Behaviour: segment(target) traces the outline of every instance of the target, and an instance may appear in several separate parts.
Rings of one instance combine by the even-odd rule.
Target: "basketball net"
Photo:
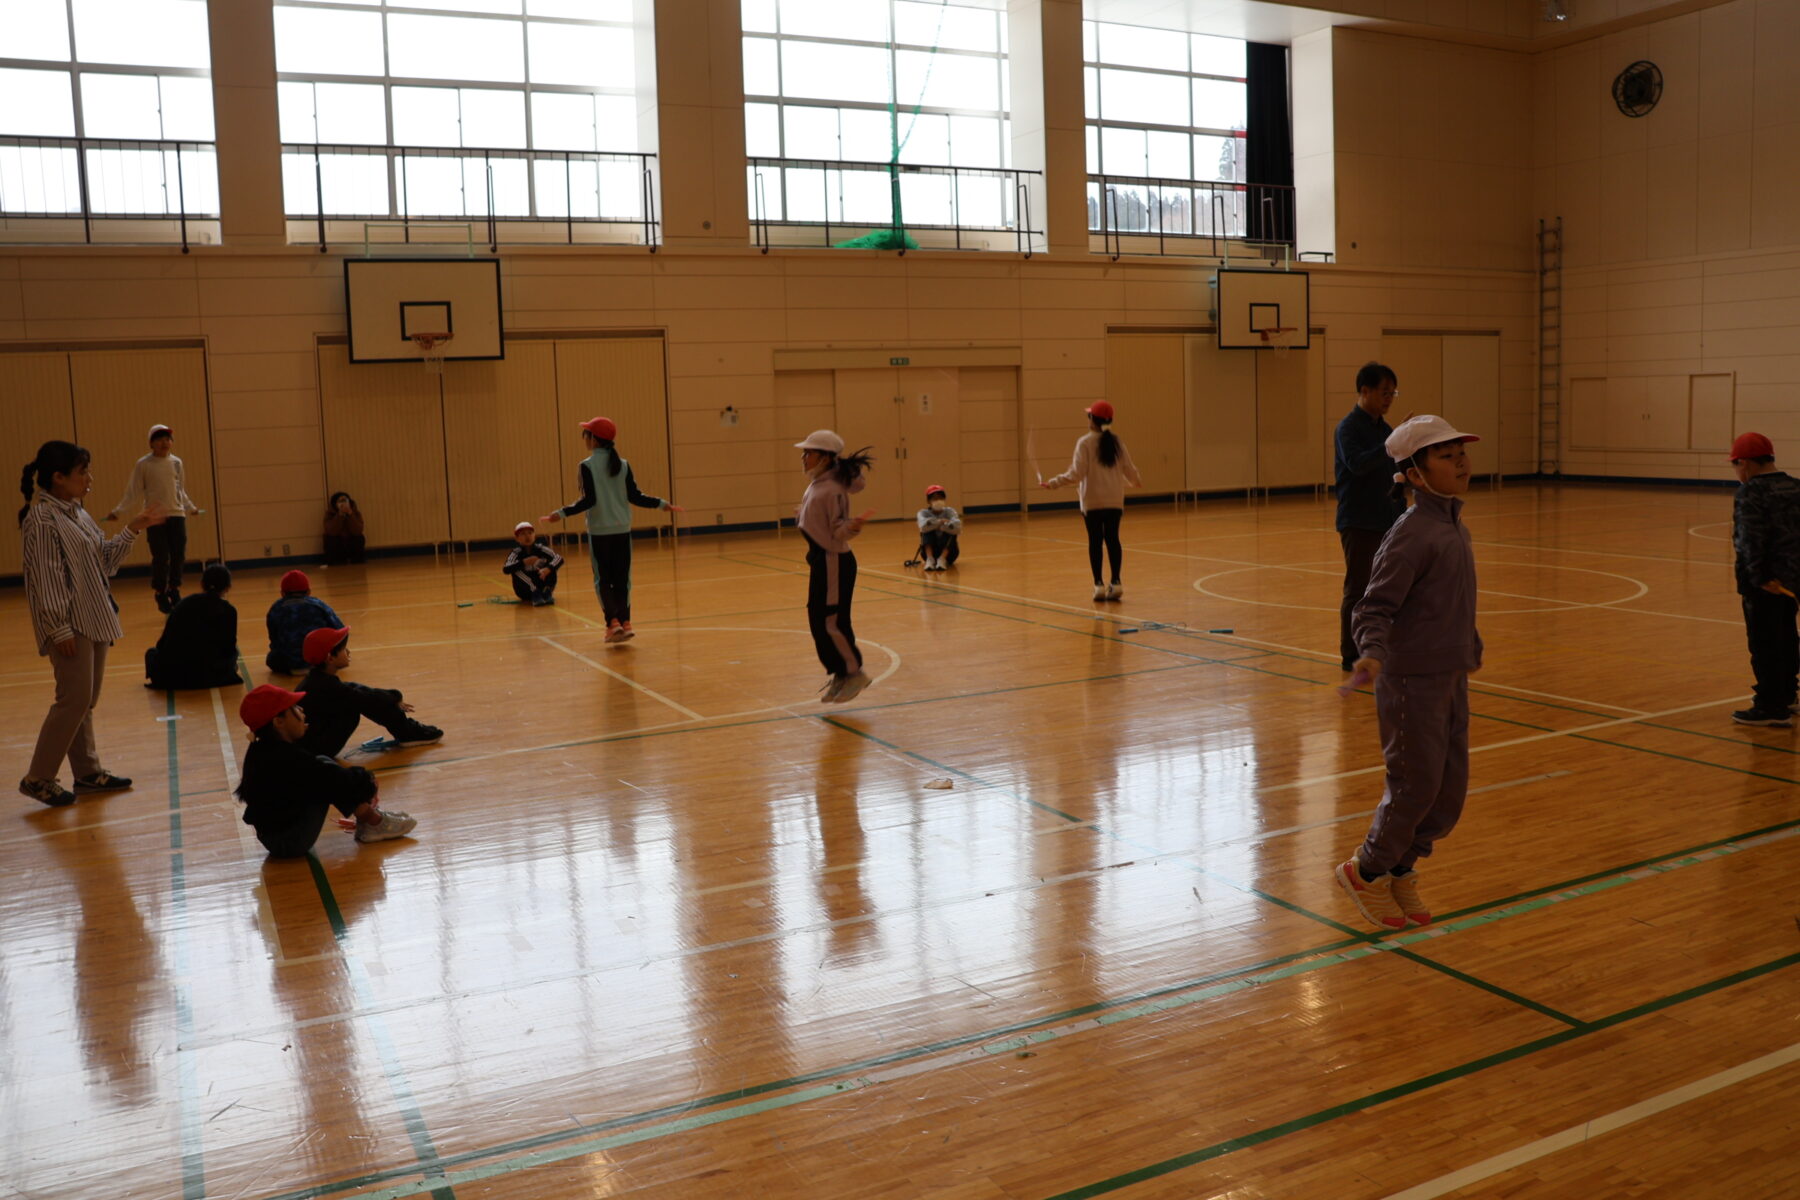
[[[1264,328],[1258,331],[1265,348],[1273,349],[1278,358],[1285,358],[1292,347],[1291,335],[1297,332],[1297,327],[1277,327]]]
[[[448,332],[410,333],[409,338],[416,343],[419,349],[421,358],[430,374],[442,375],[447,353],[447,345],[453,338],[453,334]]]

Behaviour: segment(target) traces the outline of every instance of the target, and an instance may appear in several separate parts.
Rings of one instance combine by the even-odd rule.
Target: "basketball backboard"
[[[1218,343],[1220,349],[1306,349],[1310,347],[1310,277],[1307,272],[1266,269],[1221,269],[1216,272],[1214,306]]]
[[[345,279],[349,358],[352,363],[415,361],[424,357],[417,335],[447,333],[454,336],[443,349],[448,360],[503,359],[504,353],[498,259],[346,258]]]

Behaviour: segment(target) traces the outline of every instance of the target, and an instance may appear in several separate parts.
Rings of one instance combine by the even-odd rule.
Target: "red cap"
[[[253,689],[245,695],[240,704],[239,715],[244,724],[254,731],[269,723],[276,716],[302,701],[306,693],[289,691],[271,684],[264,684]]]
[[[1746,432],[1738,436],[1732,444],[1728,457],[1733,461],[1774,456],[1774,448],[1769,438],[1758,432]]]
[[[1086,414],[1105,422],[1111,422],[1114,418],[1114,409],[1110,402],[1102,400],[1093,403],[1085,410]]]
[[[595,437],[604,441],[613,441],[616,437],[616,425],[611,419],[603,417],[596,417],[581,423],[581,428]]]
[[[321,665],[350,634],[349,626],[335,629],[327,628],[316,629],[307,634],[303,642],[302,656],[307,663],[313,665]]]
[[[298,569],[293,569],[283,574],[278,585],[282,593],[310,592],[310,582],[306,574]]]
[[[926,487],[924,495],[928,498],[935,494],[947,495],[946,489],[942,485],[936,484],[931,484]]]

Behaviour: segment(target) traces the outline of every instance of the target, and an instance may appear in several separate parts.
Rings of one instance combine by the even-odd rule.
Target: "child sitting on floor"
[[[328,604],[310,594],[310,581],[303,571],[296,569],[285,572],[280,581],[281,598],[268,610],[266,621],[270,650],[265,662],[271,671],[286,674],[304,674],[308,667],[303,655],[303,643],[309,633],[320,628],[341,629],[345,626]]]
[[[546,541],[537,538],[534,527],[529,521],[522,521],[515,526],[513,537],[517,545],[509,554],[502,568],[503,573],[511,578],[513,588],[520,600],[534,606],[553,605],[558,572],[564,561]]]
[[[229,569],[220,562],[206,567],[202,574],[202,592],[181,599],[170,612],[158,643],[145,651],[146,686],[166,690],[236,686],[241,682],[237,672],[237,611],[226,598],[233,582]]]
[[[947,491],[940,485],[932,484],[925,491],[926,507],[919,510],[916,517],[920,536],[920,559],[926,571],[941,571],[954,564],[960,555],[959,536],[963,523],[956,510],[947,504]]]
[[[430,744],[442,739],[443,731],[407,716],[414,710],[398,690],[373,688],[338,678],[351,661],[348,646],[349,628],[313,630],[304,641],[304,656],[312,668],[301,687],[308,726],[303,743],[313,753],[337,757],[364,716],[385,727],[397,748]]]
[[[240,717],[255,737],[246,754],[237,793],[245,808],[243,819],[273,858],[305,856],[317,841],[328,809],[335,808],[346,817],[339,826],[354,829],[357,842],[374,842],[403,837],[417,825],[406,813],[378,808],[376,781],[367,769],[342,766],[305,748],[301,742],[308,729],[300,706],[306,695],[264,684],[247,693],[240,705]]]

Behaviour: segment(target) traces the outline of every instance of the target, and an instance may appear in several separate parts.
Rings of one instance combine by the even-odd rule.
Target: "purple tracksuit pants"
[[[1384,794],[1357,859],[1365,874],[1372,877],[1398,869],[1411,869],[1418,858],[1430,855],[1435,842],[1449,834],[1462,814],[1469,778],[1469,709],[1466,671],[1424,674],[1379,675],[1374,690],[1386,769]]]

